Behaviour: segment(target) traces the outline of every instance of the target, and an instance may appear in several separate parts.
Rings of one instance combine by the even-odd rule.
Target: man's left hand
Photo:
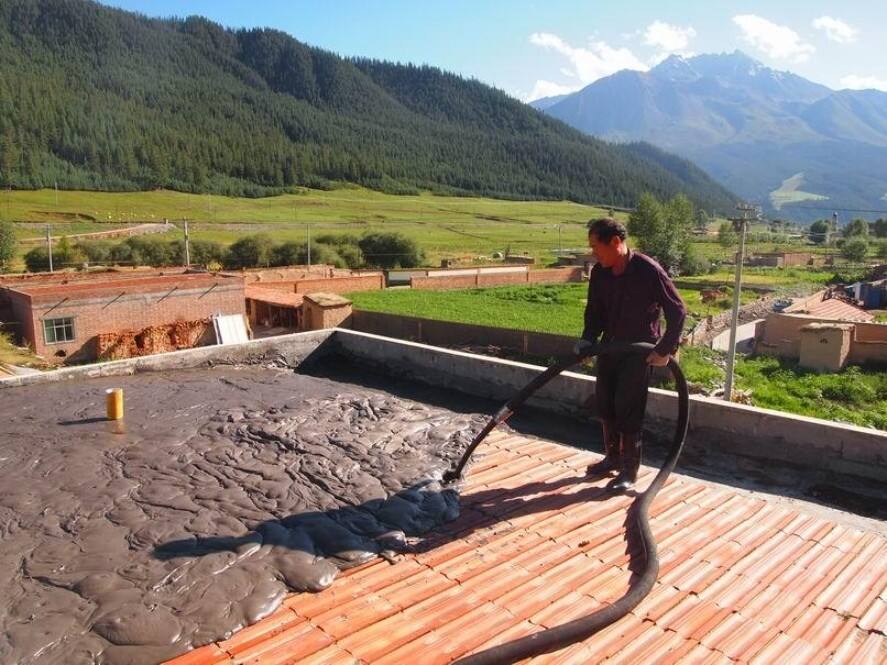
[[[670,360],[671,356],[669,355],[661,355],[654,351],[648,355],[647,359],[647,363],[652,366],[657,367],[662,367],[667,366]]]

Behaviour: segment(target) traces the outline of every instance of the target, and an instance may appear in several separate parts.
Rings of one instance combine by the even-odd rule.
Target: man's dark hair
[[[618,237],[624,241],[628,235],[625,227],[622,223],[611,217],[595,219],[590,221],[587,226],[589,235],[594,234],[601,242],[608,243],[614,237]]]

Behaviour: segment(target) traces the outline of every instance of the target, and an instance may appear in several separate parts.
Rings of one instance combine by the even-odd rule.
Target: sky
[[[104,4],[157,17],[201,15],[228,27],[270,27],[285,31],[300,41],[347,56],[358,56],[436,66],[492,85],[523,101],[574,91],[623,68],[646,70],[669,55],[731,52],[737,48],[774,69],[790,71],[832,88],[875,88],[887,91],[887,0],[728,2],[721,0],[675,0],[666,3],[652,0],[448,0],[444,1],[398,0],[102,0]]]

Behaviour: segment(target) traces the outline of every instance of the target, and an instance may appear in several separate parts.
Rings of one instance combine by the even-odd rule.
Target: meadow
[[[349,294],[355,308],[432,319],[575,336],[581,335],[588,287],[584,284],[516,286],[443,291],[411,290],[366,291]],[[679,289],[692,318],[696,320],[711,314],[717,314],[729,309],[732,302],[730,293],[712,303],[702,303],[700,291],[688,289]],[[743,291],[742,303],[754,300],[755,294]]]
[[[393,195],[348,185],[330,191],[302,189],[298,193],[262,198],[238,198],[161,190],[141,192],[39,191],[0,190],[0,219],[15,220],[19,238],[43,238],[48,223],[55,238],[168,219],[177,227],[162,237],[181,238],[184,219],[188,221],[193,238],[219,241],[227,245],[251,233],[267,233],[279,241],[300,241],[326,234],[361,234],[377,231],[397,231],[417,241],[425,252],[427,265],[438,265],[443,258],[469,260],[495,252],[531,255],[541,264],[553,263],[559,250],[582,249],[586,244],[585,225],[589,219],[607,214],[609,209],[566,201],[514,201],[473,197],[451,197],[426,193],[415,195]],[[712,241],[693,243],[697,253],[713,261],[731,257],[732,250]],[[768,251],[785,246],[766,242],[749,243],[749,251]],[[626,213],[616,211],[614,216],[626,221]],[[22,246],[21,253],[33,246]]]

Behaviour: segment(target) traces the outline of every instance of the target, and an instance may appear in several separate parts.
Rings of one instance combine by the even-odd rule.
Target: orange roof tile
[[[631,575],[624,531],[624,511],[632,499],[604,493],[601,481],[589,482],[581,476],[594,455],[548,442],[494,432],[471,469],[462,492],[463,513],[393,565],[380,560],[347,572],[321,594],[293,593],[276,613],[225,641],[194,651],[170,662],[176,665],[311,663],[335,665],[353,663],[448,663],[462,656],[583,616],[623,596]],[[887,538],[805,513],[802,504],[778,504],[743,491],[673,475],[652,505],[649,517],[660,548],[661,572],[653,591],[632,613],[584,642],[524,662],[534,663],[661,663],[884,662],[887,655]],[[642,468],[642,483],[651,478],[655,470]]]
[[[837,298],[829,298],[813,303],[809,302],[790,306],[783,311],[788,314],[796,314],[831,320],[848,321],[871,322],[875,320],[875,316],[869,312],[853,304]]]

